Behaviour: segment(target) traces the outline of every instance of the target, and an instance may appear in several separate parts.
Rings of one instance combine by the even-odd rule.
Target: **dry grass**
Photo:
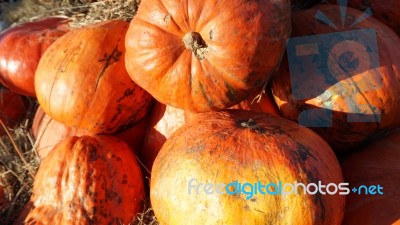
[[[61,0],[57,1],[45,0],[21,0],[20,2],[14,3],[2,3],[1,7],[3,12],[0,16],[0,20],[4,20],[13,25],[24,22],[37,20],[38,19],[49,16],[66,16],[72,19],[71,26],[75,28],[102,21],[114,19],[120,19],[130,21],[136,13],[140,0],[104,0],[100,1],[88,0]]]
[[[37,107],[37,102],[32,99],[28,99],[30,106],[25,119],[15,128],[9,130],[8,134],[0,138],[0,186],[5,186],[6,199],[6,203],[0,206],[0,224],[5,225],[12,224],[18,217],[23,207],[28,201],[31,194],[34,176],[39,166],[40,161],[36,152],[33,147],[34,141],[30,131],[33,117]],[[56,1],[50,0],[22,0],[16,3],[0,3],[0,20],[6,21],[8,24],[15,25],[23,22],[32,21],[45,17],[50,16],[62,15],[71,18],[71,26],[75,28],[102,21],[113,19],[121,19],[130,21],[136,13],[140,0],[60,0]],[[147,199],[144,204],[144,210],[129,224],[134,225],[158,225]],[[0,129],[2,129],[0,122]]]
[[[29,103],[26,117],[15,129],[6,128],[0,120],[0,130],[5,131],[7,135],[3,135],[0,139],[0,186],[5,187],[5,196],[6,200],[4,204],[0,206],[0,223],[5,225],[10,224],[18,217],[19,213],[22,208],[30,198],[33,183],[34,175],[39,165],[39,160],[36,153],[32,147],[34,141],[30,132],[31,123],[38,103],[31,99],[28,99]]]

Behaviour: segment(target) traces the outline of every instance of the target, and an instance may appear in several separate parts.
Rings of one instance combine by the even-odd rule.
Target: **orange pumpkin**
[[[306,225],[313,224],[340,225],[343,216],[345,199],[343,195],[326,195],[318,194],[314,195],[294,194],[283,197],[278,195],[262,194],[253,191],[253,196],[244,193],[231,195],[216,193],[215,186],[213,194],[205,194],[205,187],[209,191],[213,188],[205,183],[216,185],[222,184],[226,185],[231,182],[248,183],[253,184],[259,181],[265,184],[272,182],[276,184],[280,182],[287,183],[301,182],[305,184],[322,182],[322,184],[333,183],[337,184],[343,181],[340,166],[334,154],[329,145],[313,132],[295,123],[282,118],[263,113],[239,110],[228,110],[219,112],[213,112],[198,114],[195,118],[178,129],[164,144],[153,165],[150,191],[151,205],[160,224],[186,224],[188,220],[192,224],[244,224],[248,225],[257,224],[287,224]],[[229,191],[244,189],[230,186]],[[270,191],[279,191],[271,186]],[[250,187],[243,190],[250,193]],[[199,187],[200,183],[204,185]]]
[[[156,102],[153,107],[152,111],[148,125],[142,150],[140,151],[138,155],[140,159],[146,168],[147,171],[151,171],[152,166],[155,159],[158,153],[167,139],[179,128],[185,123],[185,113],[183,110],[175,108],[171,106],[167,106],[161,103]]]
[[[397,132],[368,145],[359,152],[352,155],[342,163],[343,175],[346,181],[353,187],[357,187],[360,194],[350,193],[346,201],[346,208],[343,225],[374,225],[378,224],[395,225],[400,225],[400,191],[398,187],[400,179],[400,165],[398,161],[400,158],[400,133]],[[365,188],[358,188],[362,185],[369,186],[375,186],[375,190],[376,194],[365,194]],[[377,185],[380,185],[383,189],[378,189]],[[379,195],[378,191],[379,190],[384,193]]]
[[[152,97],[130,79],[125,69],[124,56],[125,51],[124,40],[129,23],[118,20],[113,20],[95,24],[74,30],[61,37],[48,48],[39,63],[35,78],[35,87],[39,103],[45,112],[54,119],[68,126],[85,129],[93,133],[113,133],[131,125],[146,115],[151,102]]]
[[[109,136],[84,136],[80,137],[70,137],[56,146],[42,162],[35,178],[31,200],[34,208],[29,212],[24,224],[56,224],[60,225],[85,224],[128,224],[142,208],[142,201],[144,197],[144,190],[141,172],[134,155],[126,144],[120,140]]]
[[[321,68],[311,63],[302,66],[307,72],[307,76],[302,80],[296,78],[296,82],[292,81],[287,58],[283,61],[278,75],[273,81],[272,86],[274,97],[283,116],[294,121],[298,121],[301,115],[304,120],[322,122],[312,128],[337,150],[344,150],[351,149],[360,144],[378,132],[400,125],[400,72],[400,51],[395,47],[400,46],[400,38],[391,30],[375,19],[371,17],[351,27],[351,31],[366,28],[374,28],[376,32],[377,42],[379,52],[380,68],[363,67],[372,61],[369,54],[363,54],[363,47],[359,45],[348,45],[344,48],[338,47],[339,51],[346,50],[354,51],[355,55],[354,62],[361,64],[352,72],[343,72],[338,75],[330,73],[336,82],[331,82],[323,71],[325,67],[337,69],[334,65],[340,65],[341,56],[346,56],[345,52],[333,60],[331,64],[325,65]],[[300,11],[293,14],[293,36],[296,37],[337,32],[334,28],[316,19],[315,15],[319,9],[338,26],[340,31],[348,31],[348,25],[353,23],[355,19],[361,16],[362,12],[351,8],[347,8],[346,27],[342,29],[339,7],[335,5],[321,5],[310,10]],[[298,93],[307,93],[306,98],[296,98],[291,84],[302,88],[295,91]],[[356,38],[360,40],[375,41],[367,35],[361,34]],[[311,92],[313,97],[308,97]],[[329,56],[335,57],[333,53]]]
[[[56,145],[65,139],[69,137],[76,136],[89,135],[90,133],[86,130],[77,128],[69,127],[63,124],[56,121],[49,116],[39,107],[37,111],[33,120],[32,128],[32,132],[35,139],[35,146],[37,151],[40,158],[45,158],[48,154],[54,147]],[[122,140],[132,149],[133,149],[137,154],[142,147],[146,131],[146,127],[148,122],[148,116],[139,121],[134,125],[118,133],[114,134],[114,136]]]
[[[4,125],[9,128],[13,128],[19,122],[23,119],[26,113],[27,107],[26,103],[22,96],[21,96],[6,89],[2,88],[0,88],[0,118]],[[0,135],[6,134],[5,133],[4,128],[0,125]]]
[[[4,31],[0,35],[0,82],[12,91],[22,95],[35,96],[34,81],[34,77],[37,66],[41,57],[47,48],[57,39],[69,31],[68,22],[67,18],[57,17],[49,17],[37,21],[24,23],[10,28]]]
[[[128,72],[132,79],[161,103],[175,107],[196,112],[224,109],[234,105],[245,99],[249,94],[264,84],[270,74],[275,68],[281,59],[284,49],[285,42],[290,32],[290,0],[267,1],[245,0],[218,1],[214,0],[193,1],[161,0],[146,0],[141,2],[137,15],[133,18],[126,36],[126,64]]]

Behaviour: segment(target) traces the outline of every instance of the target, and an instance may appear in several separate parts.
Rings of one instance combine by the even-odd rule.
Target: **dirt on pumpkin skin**
[[[0,224],[5,225],[11,225],[18,217],[23,208],[30,198],[33,184],[34,176],[40,164],[40,160],[34,147],[34,139],[31,133],[31,127],[34,115],[38,106],[36,99],[30,98],[26,98],[29,103],[29,108],[26,117],[15,128],[9,129],[9,134],[0,138],[0,186],[5,187],[5,201],[0,206]],[[136,13],[140,0],[62,0],[57,1],[47,0],[20,0],[15,2],[9,3],[1,1],[0,6],[0,26],[10,25],[13,26],[25,22],[37,20],[44,17],[53,16],[65,16],[71,19],[70,27],[77,28],[90,24],[111,19],[121,19],[130,21]],[[130,224],[133,225],[159,225],[150,206],[149,200],[145,200],[142,213],[139,213]]]

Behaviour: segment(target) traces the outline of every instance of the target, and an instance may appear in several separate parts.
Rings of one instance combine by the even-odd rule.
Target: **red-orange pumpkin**
[[[144,187],[141,172],[134,155],[127,145],[119,139],[109,136],[84,136],[68,138],[55,147],[42,162],[35,178],[32,197],[33,208],[25,220],[26,225],[41,224],[73,225],[80,224],[128,224],[142,208],[142,201],[144,197]]]
[[[1,120],[7,128],[12,128],[22,119],[23,119],[26,113],[27,107],[26,103],[22,96],[21,96],[6,89],[2,88],[0,88],[0,118]],[[5,134],[4,128],[0,125],[0,135]]]
[[[147,129],[143,146],[142,150],[140,151],[138,155],[140,159],[146,168],[146,170],[151,171],[152,166],[155,159],[158,153],[167,139],[179,128],[185,123],[185,114],[184,110],[178,109],[171,106],[167,106],[161,103],[156,102],[153,107]]]
[[[33,22],[29,22],[7,29],[0,34],[0,82],[14,92],[24,95],[35,96],[34,81],[35,72],[40,59],[46,49],[57,39],[64,34],[69,31],[68,22],[67,18],[57,17],[49,17]]]
[[[322,184],[343,182],[340,166],[334,154],[329,145],[313,132],[295,123],[279,117],[263,113],[239,110],[227,110],[227,111],[203,113],[198,115],[175,132],[164,144],[153,165],[150,192],[151,203],[156,216],[160,224],[176,225],[181,224],[213,224],[244,224],[249,225],[270,224],[279,225],[288,224],[305,225],[314,224],[339,225],[342,220],[345,204],[345,195],[324,195],[320,194],[312,195],[288,195],[283,200],[282,196],[256,194],[251,197],[243,193],[234,195],[222,194],[204,194],[205,183],[217,185],[237,181],[243,183],[248,182],[253,185],[259,181],[265,184],[273,181],[276,185],[280,181],[287,183],[301,182],[305,184],[322,182]],[[202,182],[203,186],[199,188],[199,195],[193,187]],[[188,187],[192,186],[190,195]]]
[[[54,147],[56,145],[65,139],[69,137],[76,136],[88,135],[91,133],[85,130],[77,128],[69,127],[61,123],[56,121],[49,116],[39,107],[37,111],[33,120],[32,128],[32,132],[35,139],[35,147],[38,153],[39,157],[43,159]],[[148,116],[139,121],[134,125],[120,132],[112,135],[122,140],[133,150],[137,153],[141,150],[143,143],[146,131],[146,127],[148,122]]]
[[[141,2],[137,15],[133,18],[126,36],[126,64],[129,75],[135,82],[146,90],[161,103],[175,107],[197,112],[201,112],[227,108],[240,102],[264,83],[280,61],[284,50],[284,44],[290,32],[290,0],[276,0],[272,2],[265,0],[234,0],[228,1],[206,0],[199,1],[155,0],[146,0]]]
[[[40,61],[35,76],[35,87],[39,103],[45,112],[54,119],[68,126],[82,128],[94,133],[113,133],[134,123],[145,116],[150,105],[152,97],[130,79],[125,68],[124,57],[125,53],[124,40],[129,23],[118,20],[113,20],[95,24],[71,31],[66,34],[53,43],[47,50]]]
[[[383,194],[379,194],[377,188],[375,196],[374,194],[365,195],[365,189],[362,188],[358,190],[361,194],[350,193],[346,201],[346,208],[343,225],[399,225],[400,223],[400,190],[398,186],[400,179],[400,166],[399,162],[400,156],[400,133],[398,132],[381,139],[367,146],[359,152],[352,155],[342,163],[343,174],[345,181],[349,183],[351,187],[359,187],[362,185],[369,187],[379,185],[383,188],[380,190]]]
[[[273,94],[283,116],[294,121],[298,121],[299,115],[307,110],[321,109],[332,114],[332,116],[319,114],[319,116],[311,114],[307,119],[319,118],[319,122],[323,121],[325,125],[331,122],[331,127],[318,127],[312,128],[337,150],[352,149],[379,131],[400,125],[400,51],[396,48],[400,46],[400,39],[394,32],[374,18],[371,17],[353,26],[351,30],[367,28],[374,28],[376,32],[380,63],[380,67],[354,72],[348,76],[342,75],[336,77],[337,81],[332,85],[322,72],[327,65],[319,65],[311,64],[303,65],[308,75],[304,80],[293,85],[304,88],[296,91],[301,92],[314,93],[313,97],[305,99],[299,99],[294,97],[287,57],[283,61],[278,75],[274,79],[272,84]],[[315,15],[319,9],[336,24],[340,31],[347,31],[349,25],[362,15],[362,12],[351,8],[347,8],[346,27],[341,29],[341,18],[339,8],[335,5],[321,5],[309,10],[294,12],[293,17],[293,36],[296,37],[337,32],[334,28],[316,19]],[[351,117],[355,117],[356,113],[371,115],[370,122],[352,122]],[[368,54],[357,54],[363,51],[356,50],[357,60],[362,64],[368,64],[370,60]],[[375,41],[368,36],[359,35],[359,40]],[[338,63],[332,63],[339,66],[339,56],[335,59]],[[355,49],[349,45],[345,48]],[[359,68],[363,68],[360,64]]]

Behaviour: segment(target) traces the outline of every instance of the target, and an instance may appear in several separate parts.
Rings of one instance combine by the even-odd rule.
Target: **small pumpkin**
[[[49,116],[39,107],[36,112],[35,116],[33,120],[32,129],[32,133],[35,139],[35,147],[39,156],[41,159],[45,158],[54,147],[56,145],[65,139],[69,137],[76,136],[88,135],[91,133],[85,130],[77,128],[69,127],[53,119]],[[147,125],[148,121],[148,117],[145,117],[132,126],[120,132],[114,134],[112,135],[122,140],[132,149],[137,153],[141,150],[144,140]]]
[[[217,112],[212,112],[197,114],[195,118],[182,126],[165,142],[154,163],[151,176],[150,195],[153,210],[160,224],[167,224],[171,225],[184,224],[188,221],[192,224],[244,224],[248,225],[257,224],[274,224],[278,225],[289,224],[305,225],[314,224],[339,225],[342,220],[345,204],[345,195],[324,195],[320,194],[312,195],[289,195],[285,197],[266,194],[256,194],[253,190],[253,196],[237,193],[233,195],[223,194],[217,194],[216,189],[207,185],[208,192],[213,189],[214,194],[205,194],[206,183],[217,185],[221,183],[226,185],[231,182],[249,183],[253,184],[259,181],[267,185],[270,181],[276,184],[280,182],[286,183],[301,182],[305,184],[322,182],[323,184],[332,183],[338,184],[343,181],[340,166],[333,152],[327,143],[312,131],[286,119],[264,113],[239,110],[228,110]],[[204,184],[200,187],[195,185]]]
[[[7,89],[0,87],[0,118],[1,120],[7,128],[13,128],[19,122],[23,119],[26,114],[27,106],[26,102],[23,97]],[[0,125],[0,135],[6,134],[5,133],[4,128]]]
[[[202,1],[152,0],[146,0],[141,2],[137,13],[131,22],[126,38],[126,67],[131,78],[161,103],[186,110],[197,112],[223,109],[233,106],[246,98],[249,94],[264,84],[270,74],[280,61],[284,51],[286,40],[290,33],[290,19],[291,9],[289,0],[262,1],[250,0],[236,0],[228,1],[206,0]]]
[[[351,193],[347,196],[345,216],[344,215],[343,225],[372,225],[381,224],[400,225],[400,191],[398,187],[400,179],[400,166],[398,162],[400,158],[400,133],[398,132],[381,139],[364,147],[361,151],[355,153],[349,157],[342,163],[343,175],[346,181],[353,187],[357,187],[360,194]],[[365,189],[359,187],[363,185],[367,187],[374,186],[376,194],[365,194]],[[380,185],[381,189],[378,189],[377,185]],[[378,193],[379,190],[383,194]]]
[[[37,21],[24,23],[7,29],[0,34],[0,82],[14,92],[19,94],[31,96],[36,96],[34,86],[34,78],[38,63],[45,50],[56,40],[70,30],[68,23],[68,19],[61,17],[49,17]]]
[[[110,136],[84,136],[68,138],[56,146],[42,162],[35,178],[31,200],[33,207],[25,220],[25,224],[29,225],[38,224],[56,224],[61,225],[84,224],[128,224],[142,208],[142,201],[144,197],[144,188],[140,169],[133,153],[123,141]]]
[[[389,28],[374,18],[370,17],[355,25],[350,30],[349,26],[355,19],[362,16],[362,12],[348,7],[344,29],[339,26],[341,22],[340,9],[335,5],[320,5],[312,9],[300,11],[293,13],[293,37],[334,33],[340,31],[345,32],[351,30],[366,29],[375,29],[376,39],[372,39],[369,33],[361,33],[356,37],[360,40],[365,40],[377,43],[379,53],[367,53],[363,51],[363,47],[358,44],[351,45],[352,41],[337,43],[334,48],[338,51],[335,57],[331,50],[329,55],[333,60],[327,59],[327,64],[315,65],[312,61],[325,56],[321,55],[308,56],[309,62],[299,66],[308,73],[303,79],[297,78],[295,82],[289,68],[287,56],[283,61],[278,75],[273,79],[272,86],[273,94],[281,112],[284,117],[310,127],[321,136],[338,151],[346,151],[351,150],[376,134],[380,132],[400,125],[400,68],[400,51],[395,47],[400,46],[400,38]],[[340,27],[338,30],[316,19],[315,16],[318,9]],[[346,57],[354,54],[354,65],[359,64],[354,71],[346,72],[346,67],[339,63],[345,61]],[[380,67],[374,67],[371,61],[376,59],[379,54]],[[327,66],[330,71],[340,71],[340,74],[330,73],[326,75]],[[325,51],[325,44],[320,44],[321,51]],[[324,40],[329,43],[333,40],[328,38]],[[346,47],[337,47],[346,42]]]
[[[112,20],[94,24],[71,31],[60,38],[50,46],[40,60],[35,77],[35,87],[38,101],[45,112],[54,119],[68,126],[85,129],[92,133],[114,133],[135,123],[146,115],[151,103],[152,97],[130,79],[126,71],[124,60],[125,49],[124,44],[125,34],[129,23],[121,20]]]
[[[151,171],[152,166],[155,159],[158,153],[167,139],[179,128],[184,124],[186,119],[184,110],[165,105],[161,103],[156,102],[153,107],[146,132],[145,138],[142,150],[139,152],[138,156],[146,168],[147,171]]]

